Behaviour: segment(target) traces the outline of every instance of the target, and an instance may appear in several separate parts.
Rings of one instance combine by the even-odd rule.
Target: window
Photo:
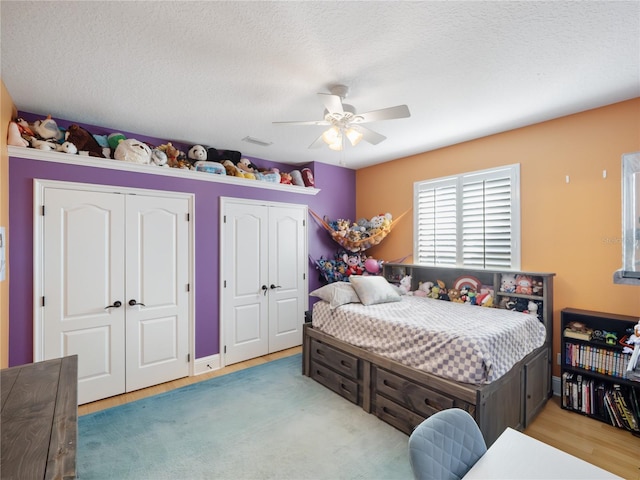
[[[640,280],[640,152],[636,152],[622,155],[622,170],[623,174],[622,183],[623,240],[623,267],[621,273],[623,278]]]
[[[519,164],[414,183],[414,261],[419,264],[449,267],[464,267],[480,269],[520,269],[520,225]]]

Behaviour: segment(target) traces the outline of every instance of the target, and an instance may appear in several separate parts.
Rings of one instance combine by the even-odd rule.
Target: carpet
[[[292,356],[194,384],[151,397],[83,416],[78,419],[77,477],[81,480],[98,479],[132,479],[147,480],[170,479],[411,479],[407,436],[312,380],[301,374],[301,354]]]

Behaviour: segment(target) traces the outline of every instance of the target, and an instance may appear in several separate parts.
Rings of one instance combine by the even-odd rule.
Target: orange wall
[[[522,270],[554,272],[554,358],[559,349],[559,324],[561,308],[572,307],[640,317],[640,286],[616,285],[612,282],[613,272],[622,267],[621,230],[621,154],[640,151],[640,98],[631,100],[511,131],[370,167],[356,171],[356,217],[370,217],[381,212],[390,212],[396,217],[413,206],[413,182],[504,165],[519,163],[521,171]],[[413,224],[410,212],[395,228],[382,244],[368,251],[371,256],[389,261],[412,253]],[[554,363],[554,375],[559,375],[559,368]],[[603,169],[608,175],[603,179]],[[564,180],[569,174],[570,182]]]
[[[11,98],[2,80],[0,78],[0,225],[5,227],[5,231],[8,237],[9,209],[8,204],[8,157],[6,137],[9,122],[15,113],[15,107]],[[5,281],[0,282],[0,368],[4,368],[8,366],[8,350],[9,300],[8,243],[6,249],[7,272]]]

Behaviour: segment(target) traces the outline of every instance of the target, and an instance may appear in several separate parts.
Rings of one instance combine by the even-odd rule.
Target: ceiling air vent
[[[272,145],[272,142],[263,141],[249,136],[247,136],[242,139],[242,141],[265,147]]]

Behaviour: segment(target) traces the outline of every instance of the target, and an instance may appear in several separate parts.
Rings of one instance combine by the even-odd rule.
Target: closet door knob
[[[269,288],[265,285],[262,285],[261,289],[263,290],[263,295],[266,296],[268,289]]]
[[[270,288],[272,289],[281,288],[281,286],[277,285],[279,286],[277,286],[273,284],[271,284]]]
[[[121,307],[122,303],[119,301],[115,301],[113,304],[106,307],[104,308],[106,309],[113,308],[117,308]]]
[[[131,299],[128,303],[130,306],[134,306],[138,305],[142,306],[146,306],[146,305],[142,303],[138,303],[135,299]]]

